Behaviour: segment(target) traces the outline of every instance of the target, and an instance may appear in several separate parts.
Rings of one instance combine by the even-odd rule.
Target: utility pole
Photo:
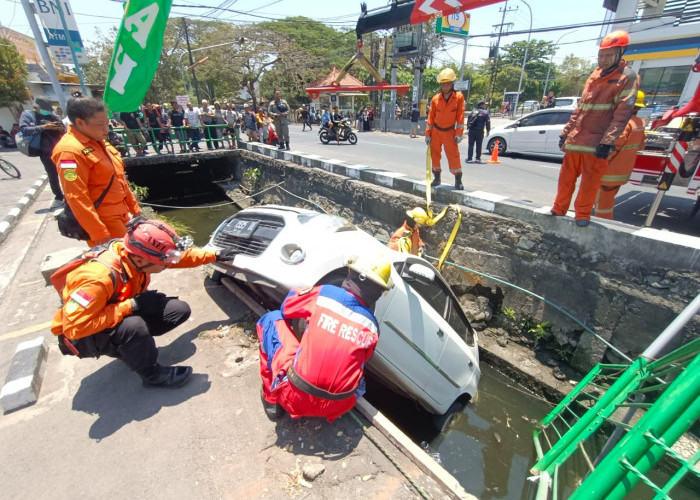
[[[505,23],[505,17],[508,12],[516,10],[512,8],[508,8],[508,2],[506,1],[503,8],[499,10],[503,13],[501,23],[492,27],[499,28],[496,44],[493,50],[493,62],[487,100],[490,105],[498,67],[498,52],[500,44],[500,40],[503,32],[503,27],[506,26],[512,27],[513,23]]]
[[[64,111],[66,108],[66,99],[59,81],[54,67],[45,44],[43,37],[36,20],[32,6],[28,0],[21,0],[25,13],[35,39],[36,46],[43,61],[55,94],[60,106]]]
[[[189,56],[189,60],[193,79],[193,83],[198,104],[201,102],[198,83],[194,67],[194,62],[191,49],[190,44],[188,29],[186,21],[184,17],[181,17],[185,33],[186,43]]]

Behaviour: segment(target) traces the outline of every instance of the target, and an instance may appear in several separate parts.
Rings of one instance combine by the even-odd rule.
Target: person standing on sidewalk
[[[64,196],[61,187],[56,166],[51,159],[53,149],[65,132],[65,128],[61,120],[53,112],[53,108],[50,101],[42,98],[36,98],[33,111],[23,111],[20,117],[19,126],[20,130],[24,136],[30,137],[41,133],[39,158],[43,165],[48,177],[50,187],[56,201],[64,201]]]
[[[629,42],[629,34],[621,29],[610,33],[602,39],[598,55],[598,66],[588,78],[577,107],[560,135],[559,146],[565,153],[559,176],[557,193],[550,214],[554,216],[563,216],[568,211],[578,178],[582,177],[574,204],[576,224],[580,227],[589,226],[591,214],[602,178],[608,166],[608,157],[615,147],[615,143],[633,114],[637,91],[637,74],[629,68],[622,57]]]
[[[68,131],[56,145],[51,158],[58,169],[65,196],[65,201],[82,227],[89,235],[88,245],[91,247],[105,243],[114,238],[123,237],[126,232],[126,223],[134,216],[141,214],[141,209],[125,178],[124,167],[120,154],[113,146],[105,142],[109,132],[109,121],[103,102],[90,97],[79,97],[68,100],[66,112],[72,124],[68,127]],[[102,201],[96,209],[95,202],[102,196]]]
[[[426,124],[425,139],[430,148],[432,164],[432,170],[434,177],[431,185],[436,188],[441,182],[441,153],[443,144],[450,171],[455,177],[455,189],[463,190],[461,165],[458,146],[463,137],[464,125],[464,97],[461,93],[454,90],[454,82],[458,78],[452,68],[445,68],[439,74],[437,80],[442,90],[432,98]]]
[[[288,114],[290,110],[288,103],[282,98],[279,90],[275,90],[274,95],[274,100],[270,102],[268,109],[268,113],[273,119],[276,132],[279,138],[279,149],[290,150],[289,141],[289,121]]]
[[[410,118],[411,122],[411,126],[410,137],[415,139],[419,127],[418,124],[420,114],[417,103],[413,103]]]
[[[614,151],[610,157],[608,167],[601,180],[601,186],[595,206],[595,216],[609,219],[613,219],[614,199],[621,186],[627,183],[634,168],[637,152],[644,147],[646,137],[644,120],[637,116],[639,109],[645,108],[645,94],[640,89],[637,93],[634,112],[616,143]]]
[[[490,121],[490,116],[484,100],[480,100],[477,105],[477,108],[472,111],[467,119],[468,137],[468,150],[466,163],[481,163],[481,154],[483,145],[483,137],[489,135],[491,126]],[[504,113],[508,113],[510,103],[507,101]],[[475,154],[477,160],[473,161],[472,159]]]

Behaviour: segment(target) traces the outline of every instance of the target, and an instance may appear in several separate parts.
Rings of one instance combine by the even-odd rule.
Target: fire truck
[[[648,132],[644,150],[638,151],[634,169],[629,181],[633,185],[656,186],[658,190],[644,225],[650,227],[661,203],[663,197],[672,185],[685,187],[687,194],[693,196],[695,203],[690,216],[694,215],[700,207],[700,116],[700,83],[691,99],[683,108],[669,110],[662,118],[653,122]],[[700,51],[692,68],[692,72],[700,72]]]

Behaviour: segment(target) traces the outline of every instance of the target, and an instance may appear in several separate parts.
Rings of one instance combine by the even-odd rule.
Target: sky
[[[510,0],[470,11],[471,18],[466,63],[480,63],[488,56],[488,45],[496,40],[488,36],[477,36],[494,34],[498,29],[493,26],[501,23],[504,7],[508,6],[504,23],[513,23],[503,31],[528,31],[530,24],[530,13],[525,1],[532,9],[532,29],[546,28],[590,22],[600,22],[604,20],[606,11],[602,6],[603,0],[579,0],[575,2],[564,0]],[[170,16],[226,20],[238,23],[246,23],[302,15],[322,22],[337,29],[353,30],[360,13],[360,1],[328,0],[174,0]],[[123,8],[123,0],[70,0],[84,44],[97,40],[96,28],[105,32],[120,24]],[[568,53],[595,61],[600,27],[581,28],[532,34],[532,38],[553,41],[561,40],[553,62],[560,63]],[[2,0],[3,7],[0,11],[0,24],[19,32],[33,36],[19,0]],[[434,55],[434,66],[439,66],[444,62],[461,63],[464,40],[454,37],[447,37],[446,49]],[[527,40],[527,34],[501,37],[501,46],[520,40]],[[387,6],[387,0],[365,0],[370,10]],[[216,10],[221,7],[229,11]]]

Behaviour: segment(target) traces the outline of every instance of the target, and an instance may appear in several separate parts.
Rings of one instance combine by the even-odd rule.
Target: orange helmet
[[[188,236],[181,239],[172,228],[163,222],[155,220],[148,220],[138,217],[129,222],[127,226],[127,232],[123,239],[124,246],[129,253],[138,256],[155,265],[170,265],[178,263],[184,250],[192,246],[192,239]]]
[[[615,47],[621,47],[623,48],[629,46],[629,35],[626,31],[622,30],[617,30],[610,33],[603,38],[600,44],[600,49],[605,49]]]

